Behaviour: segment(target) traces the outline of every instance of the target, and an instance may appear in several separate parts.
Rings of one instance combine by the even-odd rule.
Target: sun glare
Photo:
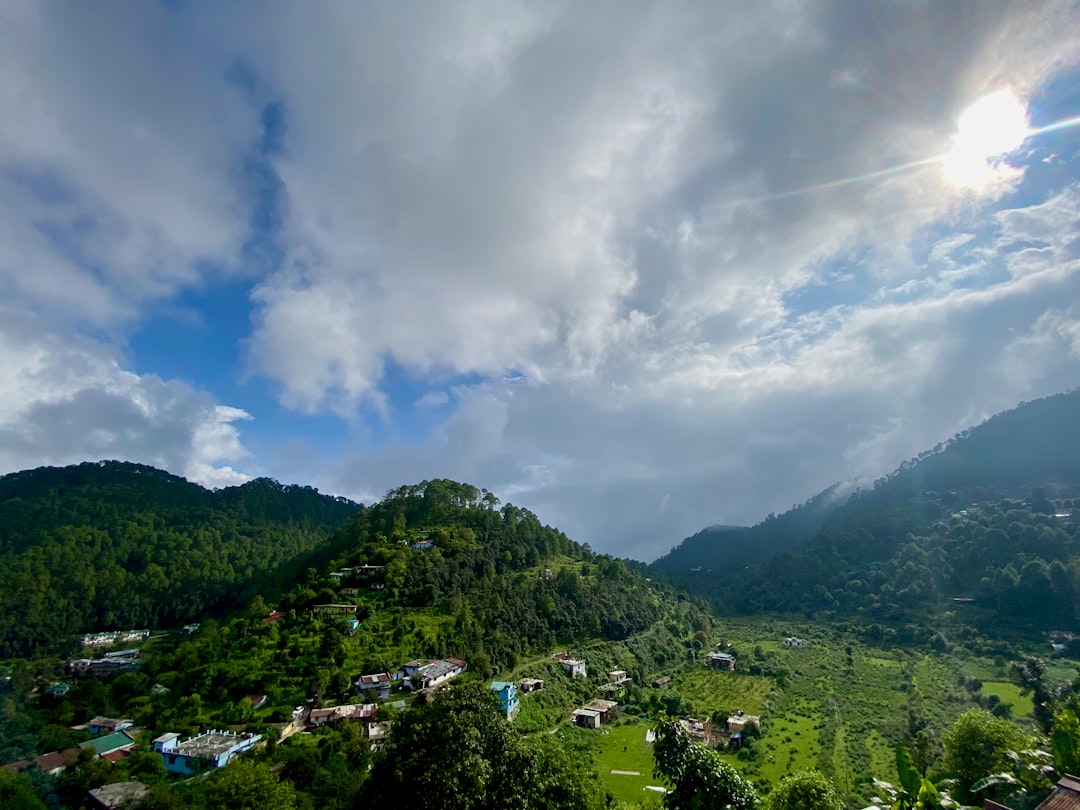
[[[1030,133],[1026,107],[1010,90],[1001,90],[985,96],[972,104],[959,117],[951,150],[942,159],[946,177],[955,186],[974,189],[981,189],[1014,176],[1019,171],[1000,159],[1019,147]]]

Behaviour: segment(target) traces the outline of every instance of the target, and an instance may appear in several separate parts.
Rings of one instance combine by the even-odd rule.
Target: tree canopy
[[[773,789],[766,800],[766,810],[843,810],[844,802],[832,783],[820,771],[810,770],[796,772],[783,778]]]
[[[440,807],[449,810],[494,810],[511,807],[526,810],[563,810],[597,808],[603,806],[595,786],[588,785],[567,759],[551,749],[541,750],[519,736],[496,711],[497,703],[490,689],[481,684],[466,683],[436,694],[430,703],[413,707],[394,725],[384,750],[377,757],[368,784],[366,799],[371,806],[395,805]]]
[[[673,786],[663,799],[664,805],[669,810],[757,810],[761,804],[754,786],[732,766],[724,762],[716,752],[693,742],[677,720],[665,719],[658,724],[654,749],[655,774],[664,778]]]
[[[959,716],[953,725],[943,736],[946,768],[956,779],[955,797],[960,801],[969,802],[976,800],[971,791],[973,785],[980,779],[1008,768],[1010,764],[1009,752],[1017,752],[1027,747],[1029,740],[1019,728],[1006,720],[979,709],[972,709]]]

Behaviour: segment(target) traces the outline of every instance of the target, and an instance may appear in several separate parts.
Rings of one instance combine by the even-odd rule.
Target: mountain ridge
[[[777,553],[792,550],[830,524],[871,503],[913,500],[921,493],[941,490],[1019,496],[1045,485],[1052,488],[1080,484],[1080,389],[1026,402],[994,415],[898,466],[892,473],[876,480],[871,488],[859,488],[836,499],[845,484],[836,482],[804,502],[745,529],[729,531],[708,527],[686,538],[651,564],[652,569],[670,574],[698,567],[738,568],[764,562]]]

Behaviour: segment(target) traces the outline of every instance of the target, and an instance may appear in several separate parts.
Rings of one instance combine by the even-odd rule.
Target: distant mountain
[[[794,549],[823,530],[846,523],[858,515],[890,505],[906,505],[914,521],[926,516],[925,494],[932,493],[944,503],[962,505],[971,501],[1012,496],[1023,497],[1040,487],[1051,493],[1065,494],[1080,485],[1080,390],[1020,404],[1016,409],[1003,412],[902,464],[894,473],[875,482],[872,488],[849,491],[836,483],[803,504],[746,529],[706,529],[686,539],[652,565],[656,570],[675,575],[698,568],[728,571],[763,562],[780,552]]]
[[[325,542],[363,507],[348,500],[319,494],[314,488],[282,485],[270,479],[257,479],[241,486],[212,491],[157,469],[139,464],[110,461],[58,468],[41,468],[0,476],[0,656],[56,650],[80,632],[113,628],[176,625],[221,611],[252,579]]]

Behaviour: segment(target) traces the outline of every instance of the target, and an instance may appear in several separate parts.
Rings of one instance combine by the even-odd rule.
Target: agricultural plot
[[[769,694],[774,688],[773,679],[707,669],[701,667],[676,674],[668,688],[693,704],[695,714],[708,716],[717,711],[732,712],[739,710],[760,715],[764,709]]]

